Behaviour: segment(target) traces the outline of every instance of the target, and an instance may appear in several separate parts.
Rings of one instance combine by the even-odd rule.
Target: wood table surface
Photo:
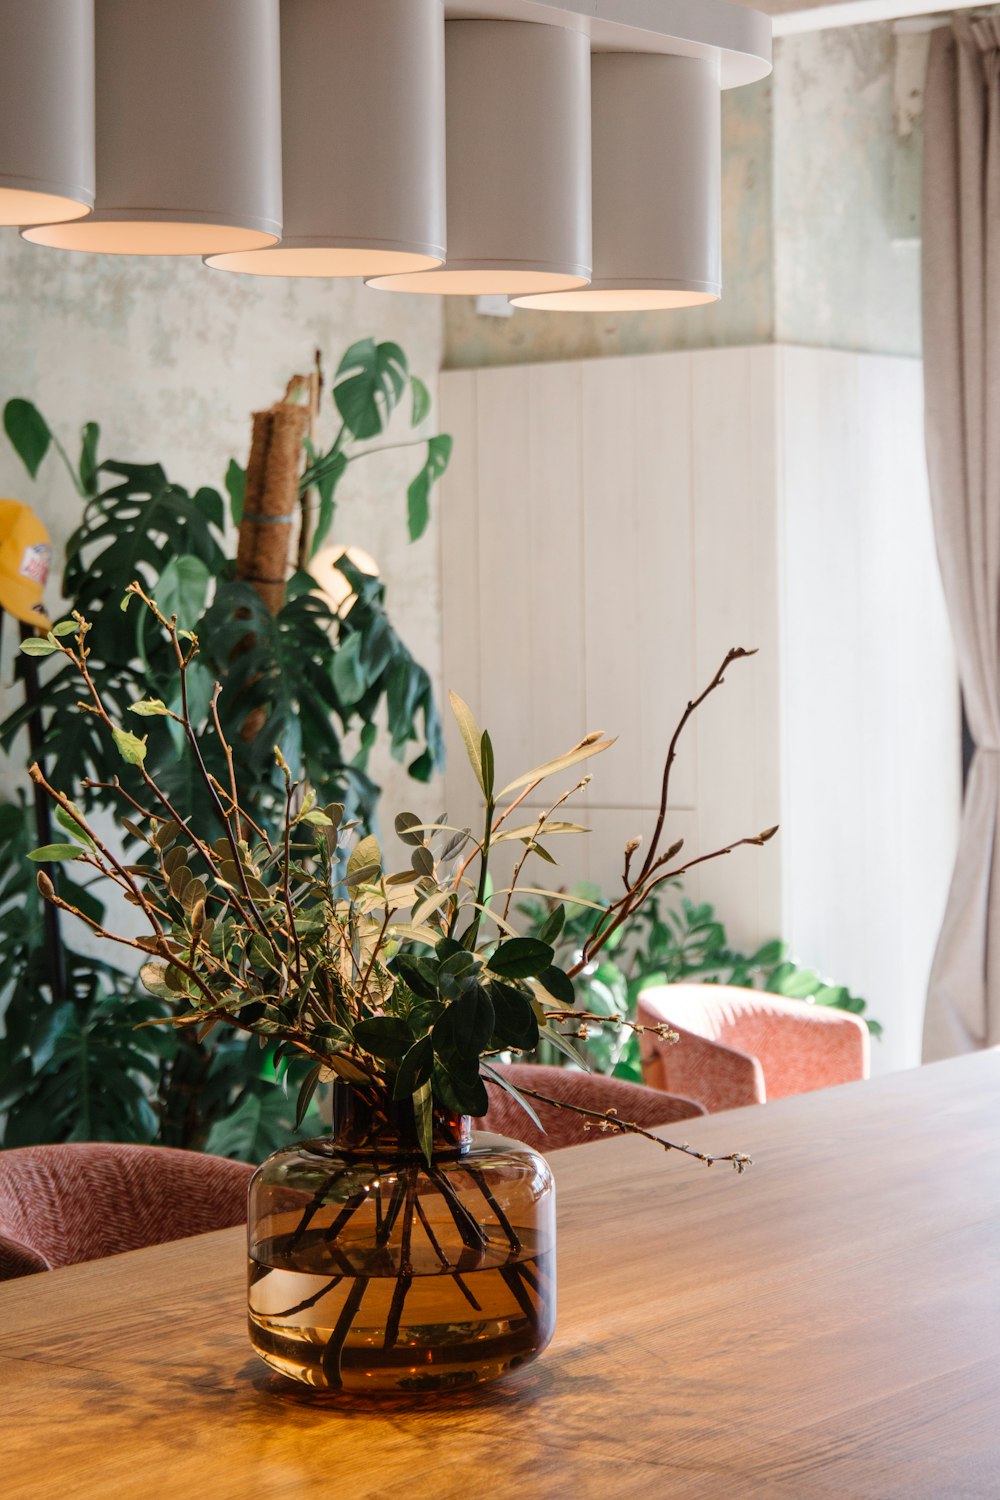
[[[317,1398],[272,1374],[249,1350],[244,1327],[244,1236],[234,1229],[0,1285],[0,1493],[8,1500],[300,1500],[579,1500],[824,1500],[998,1500],[1000,1491],[1000,1052],[990,1053],[688,1123],[675,1129],[700,1148],[749,1150],[756,1163],[746,1175],[684,1162],[636,1138],[607,1140],[553,1155],[559,1198],[559,1319],[555,1340],[539,1362],[491,1388],[358,1404],[345,1397]]]

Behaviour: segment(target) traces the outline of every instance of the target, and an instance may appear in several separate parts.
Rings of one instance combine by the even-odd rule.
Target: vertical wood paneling
[[[479,615],[480,701],[476,710],[481,724],[490,730],[501,758],[498,772],[515,774],[531,765],[533,753],[530,689],[526,685],[534,654],[530,592],[530,517],[532,457],[530,439],[530,383],[517,367],[479,371],[477,411],[479,524]]]
[[[450,372],[441,377],[439,398],[442,430],[454,434],[453,456],[441,484],[441,580],[444,702],[440,705],[444,721],[447,756],[445,775],[446,806],[451,822],[463,825],[471,819],[477,804],[471,770],[446,698],[452,689],[478,709],[481,699],[479,638],[481,622],[479,598],[479,519],[480,509],[477,405],[478,377],[475,372]]]
[[[773,470],[773,428],[755,430],[755,388],[774,377],[768,351],[722,350],[694,356],[692,422],[696,657],[698,690],[707,685],[731,646],[775,651],[776,630],[770,616],[776,609],[775,595],[762,592],[756,559],[777,546],[773,495],[769,506],[766,480]],[[741,837],[758,832],[758,764],[761,754],[759,723],[771,724],[771,755],[775,754],[778,705],[773,696],[773,671],[757,674],[758,658],[732,664],[724,684],[699,710],[693,737],[697,762],[698,850],[722,848]],[[770,905],[759,896],[760,883],[776,881],[781,859],[773,845],[764,849],[742,849],[702,870],[702,890],[720,909],[735,942],[755,944],[762,936],[758,913]],[[778,822],[778,807],[765,821]]]
[[[599,767],[600,786],[593,796],[607,805],[626,807],[637,805],[641,783],[640,718],[637,709],[643,690],[638,653],[632,648],[640,628],[638,557],[642,544],[637,494],[637,459],[634,415],[639,372],[637,359],[590,360],[582,370],[582,516],[585,540],[584,572],[586,599],[585,648],[588,727],[618,736],[618,742]]]
[[[632,584],[638,608],[638,633],[634,646],[638,662],[640,687],[636,704],[639,738],[639,778],[631,801],[646,808],[657,804],[666,750],[677,718],[693,691],[695,678],[694,589],[691,484],[692,480],[691,403],[692,357],[686,354],[638,361],[631,440],[634,448],[637,506],[635,570]],[[680,808],[694,807],[696,780],[693,758],[684,757],[676,765],[671,780],[670,806]]]
[[[529,732],[528,759],[515,769],[520,773],[571,748],[591,727],[587,720],[585,631],[584,534],[580,511],[583,469],[581,394],[581,369],[577,363],[532,366],[527,373],[530,470],[527,495],[528,500],[526,570],[523,589],[518,591],[517,606],[530,614],[531,666],[522,679]],[[556,795],[576,783],[579,771],[550,783]],[[586,804],[586,791],[579,805]]]
[[[714,901],[737,943],[785,935],[799,958],[864,995],[888,1029],[876,1068],[916,1062],[926,974],[951,865],[958,806],[958,728],[954,671],[930,528],[923,460],[919,366],[913,362],[811,349],[713,351],[451,374],[442,379],[443,422],[456,436],[455,458],[445,483],[442,552],[446,676],[496,734],[502,774],[512,775],[564,749],[586,729],[606,728],[620,743],[593,765],[594,781],[575,818],[594,829],[590,838],[551,840],[558,869],[532,861],[526,881],[558,887],[584,879],[617,891],[625,839],[651,832],[665,740],[687,698],[706,683],[731,644],[760,647],[760,656],[735,666],[686,736],[672,781],[670,829],[693,855],[780,821],[781,833],[766,849],[747,849],[691,875],[687,894]],[[453,735],[448,806],[468,818],[477,801],[458,738]]]

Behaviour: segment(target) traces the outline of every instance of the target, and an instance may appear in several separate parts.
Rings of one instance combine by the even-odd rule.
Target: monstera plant
[[[86,423],[76,460],[34,404],[15,398],[4,409],[5,432],[33,479],[50,453],[61,459],[82,503],[82,519],[67,544],[61,592],[75,610],[101,623],[92,665],[123,728],[110,745],[93,716],[76,711],[80,684],[62,656],[39,649],[27,665],[38,670],[38,702],[16,707],[0,725],[0,746],[13,757],[32,711],[43,715],[43,761],[57,785],[77,784],[88,817],[112,805],[123,782],[123,760],[147,742],[142,721],[130,709],[140,698],[186,716],[196,731],[192,741],[176,732],[148,737],[148,764],[169,796],[196,818],[211,814],[204,775],[239,778],[245,813],[267,833],[284,818],[284,787],[274,752],[326,802],[337,800],[364,829],[374,826],[379,789],[370,773],[370,755],[380,734],[416,780],[426,781],[443,760],[441,728],[430,680],[391,624],[381,580],[341,558],[347,604],[338,606],[318,590],[308,563],[334,530],[338,487],[350,467],[384,448],[422,446],[406,499],[409,536],[416,541],[427,527],[431,489],[447,466],[452,441],[446,434],[375,441],[399,422],[420,429],[430,413],[430,396],[397,344],[366,339],[352,346],[341,359],[331,391],[337,422],[330,445],[321,444],[304,416],[292,450],[291,499],[300,536],[297,563],[282,580],[278,608],[239,560],[262,503],[253,474],[259,417],[248,470],[231,460],[222,489],[181,487],[161,464],[101,458],[99,424]],[[0,1050],[0,1101],[6,1146],[66,1138],[152,1141],[254,1158],[287,1133],[292,1107],[273,1081],[272,1052],[223,1025],[204,1038],[137,1026],[157,1004],[107,953],[98,960],[64,942],[60,972],[54,980],[36,890],[22,858],[35,841],[25,797],[0,809],[0,1009],[5,1009]],[[141,578],[165,615],[186,622],[198,636],[201,655],[186,680],[182,705],[170,649],[144,613],[124,614],[119,607],[126,585]],[[101,900],[63,875],[72,905],[100,925],[105,916]],[[301,398],[293,381],[282,415]],[[219,759],[222,742],[229,747],[232,766]]]

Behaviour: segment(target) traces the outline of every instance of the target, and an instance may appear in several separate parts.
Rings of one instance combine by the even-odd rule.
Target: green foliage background
[[[342,563],[356,600],[342,618],[333,612],[306,571],[291,578],[285,607],[272,619],[251,587],[235,580],[223,494],[208,485],[191,492],[171,481],[162,465],[100,458],[98,423],[85,424],[74,460],[34,404],[14,398],[3,411],[6,434],[34,479],[50,451],[61,458],[83,503],[82,519],[67,545],[61,592],[75,610],[98,622],[93,665],[120,723],[136,699],[161,696],[171,707],[176,680],[169,649],[141,611],[121,612],[123,590],[136,577],[154,594],[161,609],[197,633],[203,653],[190,685],[192,719],[207,726],[214,681],[224,684],[218,704],[245,804],[264,827],[275,827],[284,798],[273,747],[324,801],[336,800],[366,826],[374,826],[379,790],[368,771],[371,753],[384,724],[394,754],[418,781],[427,781],[444,758],[441,725],[428,674],[414,659],[390,622],[381,580]],[[60,999],[51,992],[40,901],[26,854],[37,842],[26,795],[0,809],[0,1111],[7,1111],[2,1146],[69,1139],[153,1141],[257,1160],[287,1137],[294,1113],[296,1066],[276,1089],[271,1049],[221,1026],[206,1040],[166,1027],[134,1028],[166,1005],[139,988],[129,959],[119,966],[112,946],[98,959],[67,946],[68,993]],[[397,344],[366,339],[351,346],[340,362],[331,392],[340,427],[329,449],[308,448],[301,490],[316,497],[313,555],[335,525],[337,489],[350,465],[378,449],[362,446],[385,433],[396,413],[417,428],[430,413],[430,396]],[[90,778],[86,812],[111,805],[103,784],[118,776],[127,787],[129,771],[86,714],[74,711],[80,682],[59,657],[40,666],[46,765],[57,788]],[[173,798],[201,826],[210,826],[214,815],[182,740],[164,735],[149,739],[147,763]],[[431,490],[448,465],[452,439],[443,433],[422,441],[421,461],[406,496],[408,535],[416,541],[428,525]],[[240,523],[246,474],[233,460],[225,479],[230,517]],[[29,712],[19,706],[0,725],[0,746],[11,755]],[[99,918],[102,906],[92,893],[70,885],[64,872],[62,890],[81,909]],[[246,741],[239,731],[255,711],[264,721],[258,734]],[[204,736],[209,760],[214,736]]]

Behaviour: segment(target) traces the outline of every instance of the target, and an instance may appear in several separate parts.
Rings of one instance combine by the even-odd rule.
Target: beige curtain
[[[976,749],[967,790],[958,854],[943,925],[931,973],[924,1034],[924,1057],[928,1061],[1000,1043],[1000,19],[960,19],[933,34],[926,91],[923,235],[923,307],[927,452],[937,546],[967,712]]]

